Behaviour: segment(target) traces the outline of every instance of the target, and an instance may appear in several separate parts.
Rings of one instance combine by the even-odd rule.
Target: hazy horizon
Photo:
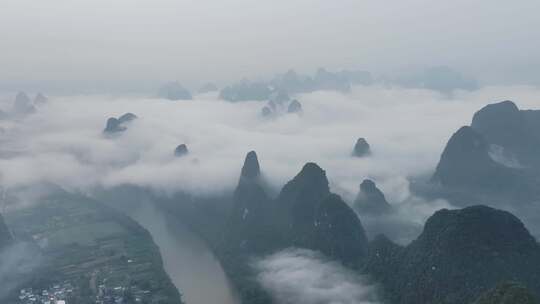
[[[483,298],[523,299],[540,295],[540,17],[540,1],[458,0],[451,1],[283,0],[153,0],[0,0],[0,302],[25,304],[46,303],[303,304],[484,303]]]
[[[0,15],[0,34],[2,41],[0,89],[11,91],[21,90],[53,92],[150,92],[164,82],[176,80],[194,91],[205,82],[214,82],[222,86],[243,78],[270,77],[275,74],[291,69],[310,74],[320,66],[330,70],[361,69],[370,71],[376,76],[391,76],[434,66],[448,66],[484,84],[539,84],[538,71],[540,64],[540,41],[536,30],[540,25],[536,13],[540,8],[540,2],[529,0],[513,3],[486,1],[453,1],[449,3],[435,3],[425,0],[410,0],[392,4],[345,0],[336,2],[299,0],[287,1],[259,1],[255,4],[245,0],[207,1],[202,2],[162,0],[152,1],[53,1],[5,0]]]

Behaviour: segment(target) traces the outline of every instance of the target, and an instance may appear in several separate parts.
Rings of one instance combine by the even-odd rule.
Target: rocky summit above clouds
[[[441,209],[428,219],[421,234],[411,244],[400,246],[384,236],[378,236],[369,243],[360,217],[337,195],[331,193],[325,171],[315,163],[306,163],[295,177],[285,184],[278,195],[274,196],[264,180],[264,170],[255,151],[250,151],[245,157],[236,189],[231,197],[218,197],[211,205],[204,199],[190,198],[186,201],[173,200],[166,210],[176,220],[183,220],[209,242],[243,301],[247,303],[273,303],[263,287],[256,283],[258,273],[253,270],[252,263],[273,253],[292,247],[314,250],[325,255],[329,259],[367,275],[377,284],[386,303],[442,303],[453,304],[470,303],[501,282],[515,280],[527,287],[533,294],[538,295],[540,291],[540,248],[536,241],[518,218],[507,212],[484,206],[477,206],[456,210]],[[378,199],[384,198],[374,184],[366,181],[363,189]]]
[[[188,154],[189,152],[186,144],[181,144],[177,146],[174,151],[174,155],[177,157],[182,157]]]
[[[238,185],[234,193],[233,205],[227,226],[227,242],[226,246],[231,250],[238,250],[243,253],[253,254],[262,253],[276,246],[276,239],[272,240],[273,236],[272,209],[271,201],[266,192],[261,181],[260,168],[257,155],[255,151],[250,151],[246,156],[242,169]]]
[[[255,151],[251,151],[247,153],[241,172],[241,178],[250,179],[257,179],[260,175],[260,168],[257,155]]]
[[[339,196],[331,193],[325,171],[314,163],[306,163],[298,174],[285,185],[278,196],[273,200],[264,183],[257,154],[252,150],[246,156],[234,196],[230,215],[223,229],[216,246],[221,261],[236,286],[240,286],[241,299],[259,303],[269,303],[264,290],[253,282],[256,275],[249,266],[253,260],[286,248],[293,247],[315,250],[330,258],[370,276],[379,287],[385,303],[443,303],[452,304],[471,303],[498,284],[510,280],[518,281],[535,295],[540,294],[540,246],[518,218],[508,212],[484,206],[476,206],[455,210],[442,209],[428,219],[421,234],[408,246],[400,246],[382,235],[368,242],[361,220]],[[364,181],[362,189],[379,200],[385,198],[373,182]]]
[[[317,165],[313,163],[307,163],[297,175],[284,186],[276,199],[271,199],[260,176],[260,169],[256,153],[252,151],[247,154],[243,167],[239,183],[234,195],[234,203],[228,230],[235,233],[229,233],[229,241],[226,246],[230,249],[235,248],[244,254],[267,253],[292,246],[303,248],[318,250],[344,263],[357,265],[367,253],[367,238],[359,219],[352,209],[338,196],[330,193],[325,172]]]
[[[279,200],[283,207],[289,208],[293,217],[292,221],[297,221],[296,225],[312,225],[313,222],[310,218],[315,210],[317,205],[326,197],[330,194],[329,184],[325,171],[316,164],[311,162],[305,164],[299,173],[291,180],[284,185],[279,195]]]
[[[290,114],[302,114],[302,104],[297,100],[295,99],[291,101],[289,100],[278,102],[271,100],[261,110],[261,116],[267,118],[274,118],[279,117],[283,115]]]
[[[112,134],[122,132],[128,129],[126,125],[130,122],[138,118],[135,114],[131,113],[126,113],[117,118],[113,117],[112,117],[107,120],[105,129],[102,131],[107,134]]]
[[[516,201],[532,201],[540,198],[540,174],[538,170],[540,166],[540,142],[538,132],[534,129],[537,123],[536,119],[540,120],[540,111],[534,110],[522,111],[510,100],[486,106],[474,114],[471,126],[464,126],[451,136],[442,154],[433,176],[432,180],[441,186],[443,196],[449,193],[449,198],[459,205],[463,205],[467,201],[478,201],[480,197],[485,197],[485,203],[493,203],[501,199],[501,193],[507,200]],[[456,201],[453,197],[462,197]]]
[[[481,187],[496,188],[509,183],[515,183],[515,176],[516,172],[497,163],[489,156],[489,145],[485,138],[471,127],[465,126],[454,133],[448,142],[441,156],[439,163],[433,176],[433,180],[440,183],[445,186]]]
[[[474,114],[471,125],[472,128],[485,137],[488,143],[502,147],[508,155],[514,157],[524,166],[540,167],[540,110],[519,110],[515,103],[511,101],[504,101],[499,103],[489,104]]]
[[[108,119],[106,123],[106,126],[103,132],[106,133],[114,133],[121,132],[126,130],[126,127],[122,126],[118,119],[113,117],[112,117]]]
[[[307,163],[297,175],[283,187],[277,199],[277,203],[281,217],[284,221],[282,226],[290,244],[299,247],[322,251],[348,265],[357,265],[364,257],[367,251],[367,238],[359,219],[352,209],[338,196],[330,192],[326,173],[316,163]],[[333,238],[330,245],[329,238]],[[342,233],[345,229],[348,233]],[[340,219],[344,222],[339,223]]]
[[[352,156],[356,157],[363,157],[368,156],[371,154],[371,150],[370,146],[365,138],[361,137],[362,138],[358,138],[353,148]]]
[[[16,96],[13,105],[13,110],[12,110],[15,115],[22,115],[34,113],[36,109],[33,103],[26,93],[24,92],[19,92]]]
[[[158,97],[174,101],[181,100],[191,100],[192,98],[192,94],[178,82],[170,82],[161,87],[158,91]]]
[[[302,112],[302,106],[300,102],[297,100],[295,99],[291,101],[287,109],[287,112],[290,113],[298,113]]]
[[[366,179],[360,184],[360,189],[358,194],[353,204],[354,209],[361,215],[380,215],[387,214],[392,212],[392,207],[387,201],[382,191],[378,189],[375,183],[372,180]]]

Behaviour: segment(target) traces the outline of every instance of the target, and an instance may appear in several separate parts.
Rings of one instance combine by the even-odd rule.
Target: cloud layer
[[[191,101],[171,101],[155,99],[96,96],[72,96],[51,98],[49,103],[40,107],[36,113],[21,120],[0,120],[1,134],[0,183],[5,189],[13,190],[41,183],[55,183],[69,190],[90,191],[97,187],[111,187],[128,183],[146,187],[165,193],[183,191],[201,195],[215,195],[234,190],[245,154],[250,150],[257,150],[263,173],[274,188],[278,189],[298,172],[305,162],[314,161],[326,170],[332,189],[351,203],[358,190],[358,186],[364,178],[374,179],[392,204],[403,206],[401,216],[419,225],[436,209],[447,206],[444,202],[423,202],[410,195],[408,177],[431,174],[449,137],[458,127],[470,123],[473,113],[488,103],[512,98],[522,108],[536,108],[539,89],[532,87],[489,87],[473,92],[458,92],[451,100],[433,91],[372,86],[354,88],[350,94],[331,92],[318,92],[297,96],[303,106],[303,113],[283,115],[274,119],[264,119],[259,115],[264,103],[256,102],[230,103],[219,100],[212,94],[200,95]],[[116,117],[126,112],[133,112],[140,117],[130,124],[127,131],[113,138],[103,136],[102,131],[108,117]],[[372,147],[373,155],[367,158],[351,158],[351,152],[357,137],[365,137]],[[186,143],[190,153],[187,157],[174,158],[173,150],[180,143]],[[11,101],[4,98],[3,108],[9,108]]]
[[[269,291],[279,304],[320,304],[324,303],[345,304],[372,304],[379,303],[377,296],[377,290],[375,286],[369,283],[367,279],[333,261],[328,260],[319,254],[309,250],[292,248],[276,253],[254,263],[255,270],[259,271],[258,280],[264,288]]]

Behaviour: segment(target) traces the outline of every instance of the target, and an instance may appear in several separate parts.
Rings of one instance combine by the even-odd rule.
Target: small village
[[[63,284],[57,284],[48,289],[42,290],[36,290],[29,288],[21,289],[19,295],[19,304],[64,304],[68,303],[67,300],[70,297],[74,290],[72,284],[68,282],[64,282]]]
[[[17,304],[77,304],[81,297],[79,290],[67,281],[60,284],[56,284],[47,289],[39,290],[31,288],[25,288],[20,290]],[[85,301],[89,303],[104,304],[151,303],[151,291],[147,290],[142,290],[136,286],[107,286],[103,281],[97,288],[97,293],[84,296]]]

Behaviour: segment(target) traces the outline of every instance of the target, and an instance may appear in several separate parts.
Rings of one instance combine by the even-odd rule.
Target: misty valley
[[[540,0],[478,1],[250,0],[113,0],[0,0],[0,304],[540,304]]]
[[[488,88],[453,96],[433,91],[383,87],[370,82],[358,83],[348,78],[359,73],[330,74],[305,84],[289,71],[281,84],[260,83],[254,86],[246,82],[216,91],[207,88],[194,96],[178,84],[168,84],[154,97],[63,96],[49,97],[39,94],[33,99],[23,92],[6,97],[2,122],[2,198],[0,295],[6,303],[476,303],[533,303],[540,290],[539,202],[540,198],[540,110],[519,108],[513,101],[485,102],[484,97],[497,94]],[[406,110],[393,99],[400,96],[410,99]],[[535,97],[537,88],[520,88]],[[392,129],[391,122],[400,121],[399,129]]]

